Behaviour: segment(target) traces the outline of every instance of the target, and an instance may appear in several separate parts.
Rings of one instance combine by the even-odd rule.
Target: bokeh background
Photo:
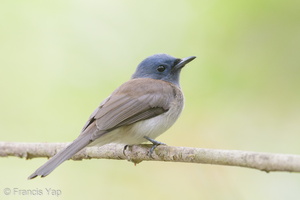
[[[0,8],[0,92],[0,141],[33,142],[70,142],[77,136],[88,117],[95,107],[118,86],[129,79],[138,63],[146,57],[156,53],[167,53],[177,57],[196,56],[198,57],[184,69],[181,78],[181,83],[186,99],[185,109],[177,123],[158,139],[170,145],[294,154],[300,154],[300,17],[300,1],[259,0],[249,1],[234,0],[230,1],[215,0],[141,1],[132,0],[104,1],[89,0],[63,1],[20,1],[2,0]],[[51,175],[44,179],[27,180],[28,175],[45,162],[45,158],[28,160],[11,157],[0,159],[0,199],[7,199],[193,199],[236,199],[240,200],[267,199],[275,200],[300,198],[300,175],[295,173],[267,173],[245,168],[192,164],[153,162],[143,162],[136,166],[126,161],[102,160],[68,161],[55,170]],[[32,189],[43,189],[44,196],[4,195],[4,188]],[[50,188],[63,191],[61,196],[45,195],[45,188]]]

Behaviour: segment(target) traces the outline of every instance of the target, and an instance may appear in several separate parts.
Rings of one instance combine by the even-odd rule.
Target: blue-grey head
[[[150,78],[154,79],[163,80],[174,84],[179,86],[179,78],[181,70],[186,64],[190,62],[196,58],[195,56],[187,57],[182,59],[176,58],[166,54],[155,54],[143,60],[138,66],[135,72],[132,76],[132,79],[141,78]]]

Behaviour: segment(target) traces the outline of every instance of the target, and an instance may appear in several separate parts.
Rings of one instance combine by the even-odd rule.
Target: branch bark
[[[89,147],[84,149],[71,158],[72,160],[93,159],[110,159],[127,160],[135,163],[136,164],[145,161],[158,161],[177,162],[196,163],[222,165],[245,167],[256,169],[268,172],[275,171],[300,172],[300,155],[279,154],[252,152],[248,151],[228,150],[209,149],[185,147],[178,147],[162,145],[157,147],[151,156],[147,155],[151,145],[146,144],[130,146],[124,150],[124,145],[111,144],[100,147]],[[6,157],[11,156],[29,159],[40,157],[52,157],[59,150],[67,146],[69,143],[28,143],[6,142],[0,142],[0,157]]]

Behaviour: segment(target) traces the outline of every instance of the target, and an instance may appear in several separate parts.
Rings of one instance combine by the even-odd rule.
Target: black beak
[[[183,68],[184,66],[196,58],[196,56],[189,56],[191,57],[187,57],[180,60],[180,62],[175,65],[174,68],[176,70]]]

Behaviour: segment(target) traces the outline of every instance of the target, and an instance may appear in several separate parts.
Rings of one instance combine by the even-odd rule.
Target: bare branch
[[[112,144],[111,144],[100,147],[87,147],[71,158],[74,160],[91,159],[109,159],[128,160],[135,163],[139,163],[143,161],[159,161],[176,162],[197,163],[222,165],[237,166],[257,169],[268,172],[275,171],[300,172],[300,155],[277,154],[253,152],[248,151],[228,150],[207,149],[186,147],[178,147],[161,145],[157,147],[151,157],[147,155],[151,145],[145,145],[147,144],[130,146],[124,150],[124,145]],[[30,159],[40,157],[51,157],[59,150],[66,147],[67,143],[28,143],[6,142],[0,142],[0,157],[5,157],[12,156]]]

